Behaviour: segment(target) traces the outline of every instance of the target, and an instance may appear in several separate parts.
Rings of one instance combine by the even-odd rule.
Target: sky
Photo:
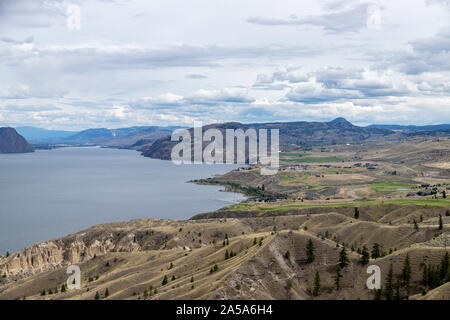
[[[417,125],[450,123],[450,0],[276,0],[0,0],[0,126],[20,126],[29,125],[51,129],[78,130],[101,127],[111,128],[151,125],[175,125],[192,126],[194,121],[206,123],[237,121],[245,123],[283,121],[328,121],[341,116],[358,125],[379,124],[413,124]]]

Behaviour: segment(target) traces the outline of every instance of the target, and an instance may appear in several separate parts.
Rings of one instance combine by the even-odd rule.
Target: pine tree
[[[387,278],[386,279],[386,285],[385,294],[386,300],[393,300],[394,296],[394,292],[393,275],[393,266],[391,263]]]
[[[342,278],[343,277],[341,273],[341,267],[339,266],[337,266],[336,271],[335,280],[336,290],[340,290],[340,278]]]
[[[423,270],[422,279],[422,283],[424,286],[428,286],[428,268],[426,264],[425,265]]]
[[[168,279],[166,275],[165,275],[162,281],[162,284],[163,286],[167,284],[168,283]]]
[[[407,254],[405,259],[402,271],[402,278],[407,289],[409,290],[409,288],[411,277],[411,268],[409,254]]]
[[[363,246],[363,248],[361,252],[361,258],[360,260],[361,264],[366,265],[369,263],[370,255],[369,257],[369,252],[366,246]]]
[[[314,282],[313,296],[318,296],[320,294],[321,284],[320,275],[318,271],[317,271],[315,275]]]
[[[284,256],[287,260],[288,259],[290,258],[290,252],[291,251],[287,250]]]
[[[97,300],[101,299],[100,298],[100,296],[98,292],[99,291],[97,291],[94,299]]]
[[[443,215],[439,214],[439,230],[443,230],[443,223],[442,216]]]
[[[374,243],[373,246],[371,253],[371,257],[372,259],[376,259],[380,257],[381,257],[381,253],[380,246],[378,243]]]
[[[109,295],[109,289],[107,288],[106,287],[104,296],[106,299]]]
[[[381,300],[382,294],[382,289],[376,289],[375,291],[374,300]]]
[[[397,300],[401,300],[400,285],[400,281],[397,279],[395,287],[396,291],[396,294],[395,299]]]
[[[358,207],[355,207],[354,210],[354,217],[355,219],[359,219],[359,211]]]
[[[339,260],[339,265],[341,268],[345,268],[349,263],[349,260],[346,251],[345,247],[343,247],[340,253]]]
[[[194,277],[192,275],[190,282],[193,283],[194,281]]]
[[[67,285],[63,284],[61,286],[61,292],[64,293],[66,292],[66,286]]]
[[[228,250],[226,250],[225,255],[225,260],[229,259],[229,254]]]
[[[446,212],[446,216],[450,216],[450,210],[447,210]]]
[[[419,226],[416,220],[414,218],[413,225],[414,223],[414,228],[415,230],[419,230]]]
[[[446,199],[446,192],[444,189],[442,193],[444,199]]]
[[[309,240],[306,247],[307,261],[307,263],[310,263],[314,262],[315,258],[315,254],[314,251],[315,251],[313,243],[311,239],[309,239]]]
[[[449,269],[449,255],[447,251],[441,262],[440,271],[440,279],[444,281],[445,281],[448,275]]]

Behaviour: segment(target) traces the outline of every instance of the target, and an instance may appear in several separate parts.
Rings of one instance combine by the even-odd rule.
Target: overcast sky
[[[100,0],[0,0],[0,126],[32,125],[45,128],[78,130],[93,127],[113,128],[137,125],[192,125],[195,119],[206,123],[230,121],[249,122],[288,121],[325,121],[341,116],[359,125],[375,123],[422,124],[450,123],[450,0],[371,0],[363,1],[351,0]]]

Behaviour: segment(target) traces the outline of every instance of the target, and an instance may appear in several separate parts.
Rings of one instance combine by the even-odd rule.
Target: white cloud
[[[270,0],[249,0],[244,7],[239,0],[231,0],[221,3],[197,0],[161,2],[130,0],[35,0],[1,1],[0,12],[0,118],[12,125],[32,124],[37,126],[66,128],[109,127],[151,124],[190,124],[195,119],[205,122],[226,121],[258,122],[263,121],[326,120],[342,115],[358,122],[398,122],[420,124],[450,121],[450,115],[445,111],[450,97],[450,22],[448,18],[447,1],[327,0],[282,0],[276,3]],[[81,5],[82,25],[80,30],[69,30],[66,26],[66,6],[73,3]],[[379,8],[382,29],[368,27],[368,20],[374,13]]]

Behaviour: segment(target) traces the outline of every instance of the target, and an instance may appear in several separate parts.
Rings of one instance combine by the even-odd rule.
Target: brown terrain
[[[402,297],[450,299],[449,286],[444,284],[422,295],[429,288],[421,283],[424,265],[439,265],[445,253],[450,234],[450,217],[446,216],[450,206],[390,205],[359,206],[360,217],[355,220],[353,207],[329,208],[306,208],[284,211],[246,218],[233,218],[229,209],[226,219],[217,211],[215,218],[201,217],[189,221],[143,220],[100,225],[63,238],[39,243],[9,256],[0,258],[0,299],[94,299],[96,292],[103,294],[108,287],[109,299],[374,299],[374,292],[366,288],[367,266],[360,262],[361,255],[357,252],[365,246],[371,250],[375,242],[380,245],[382,257],[369,261],[382,269],[383,286],[390,264],[393,265],[395,279],[401,279],[401,273],[406,254],[410,257],[412,273],[409,294],[404,286],[400,288]],[[82,272],[82,289],[61,292],[61,285],[67,280],[66,267],[71,264],[79,265]],[[345,247],[350,263],[343,268],[340,289],[336,290],[334,282],[340,251]],[[317,297],[312,296],[314,274],[320,272],[322,292]],[[306,246],[310,238],[314,245],[315,261],[307,263]],[[444,216],[444,229],[439,231],[438,215]],[[226,251],[236,253],[232,258],[225,259]],[[168,276],[168,284],[162,285],[164,276]],[[420,221],[416,230],[413,225],[413,220]],[[211,271],[216,264],[218,271]],[[47,295],[40,295],[43,289]]]
[[[348,142],[311,145],[285,144],[280,155],[280,169],[276,175],[262,176],[258,165],[246,166],[222,175],[192,182],[221,185],[227,189],[248,194],[248,200],[209,213],[199,214],[186,221],[145,219],[99,225],[63,238],[37,243],[20,251],[0,257],[0,299],[89,299],[204,299],[385,299],[391,290],[396,299],[450,299],[450,277],[447,247],[450,242],[450,202],[447,196],[450,190],[450,138],[441,134],[384,133],[390,138],[382,141],[377,132],[365,131],[340,120],[319,127],[326,131],[335,126],[344,127],[344,131],[370,134],[367,139],[348,138]],[[381,270],[382,291],[370,290],[366,287],[368,265],[378,265]],[[67,266],[77,264],[81,270],[81,289],[70,290],[66,288]],[[159,157],[166,154],[167,138],[161,138],[151,145]],[[307,247],[311,240],[315,259],[309,261]],[[364,262],[365,247],[372,258]],[[320,291],[315,280],[316,274],[320,276]],[[347,256],[348,262],[342,263],[342,255]],[[389,272],[391,265],[393,272],[390,282]],[[335,281],[339,273],[339,289]]]

